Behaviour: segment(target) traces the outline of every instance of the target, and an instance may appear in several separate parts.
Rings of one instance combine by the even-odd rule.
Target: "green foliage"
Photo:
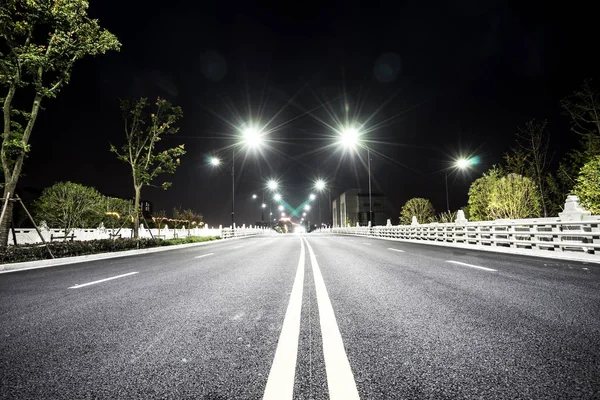
[[[114,145],[110,150],[116,154],[118,159],[127,163],[131,166],[135,185],[144,186],[150,186],[157,177],[164,173],[173,174],[180,163],[180,157],[186,153],[183,144],[162,150],[157,148],[159,142],[167,135],[172,135],[178,132],[179,128],[174,125],[183,115],[181,108],[170,104],[167,100],[158,98],[155,104],[156,108],[155,112],[150,112],[150,102],[145,98],[137,100],[121,100],[121,110],[125,124],[126,142],[119,151]],[[165,189],[171,186],[171,182],[164,182],[160,185]]]
[[[436,216],[435,220],[436,222],[445,223],[452,223],[456,221],[457,215],[457,211],[445,211],[441,213]]]
[[[517,174],[509,174],[494,181],[489,196],[489,203],[487,209],[490,219],[519,219],[536,217],[540,217],[541,207],[541,199],[535,183],[530,179]]]
[[[123,199],[111,197],[104,197],[103,202],[104,212],[104,216],[102,221],[105,227],[116,228],[124,226],[128,226],[132,225],[133,207],[132,201]]]
[[[159,239],[143,239],[139,240],[128,238],[121,239],[105,239],[89,241],[55,242],[47,244],[56,258],[63,257],[69,257],[108,252],[122,251],[143,248],[157,247],[163,245],[163,241]],[[0,263],[9,263],[31,261],[51,258],[45,246],[36,245],[24,245],[10,246],[0,249]]]
[[[176,245],[181,244],[198,243],[207,241],[211,241],[220,239],[220,237],[210,236],[205,237],[193,236],[189,236],[191,237],[182,238],[168,239],[163,241],[162,246],[169,245]]]
[[[44,190],[40,197],[35,203],[35,207],[37,211],[36,218],[39,221],[45,220],[49,226],[55,226],[65,231],[65,237],[73,228],[86,228],[97,227],[105,217],[104,205],[105,199],[96,189],[71,182],[59,182]]]
[[[435,211],[432,204],[431,204],[430,200],[422,198],[413,198],[408,200],[402,208],[400,218],[400,224],[407,225],[411,223],[413,216],[416,216],[418,221],[420,224],[427,223],[431,222],[435,220]]]
[[[116,37],[108,31],[100,27],[97,20],[89,18],[87,14],[88,0],[1,0],[0,5],[0,86],[6,89],[1,98],[2,104],[2,142],[0,148],[0,163],[2,170],[4,195],[14,192],[20,176],[24,160],[30,149],[30,139],[43,99],[56,97],[63,86],[69,83],[74,63],[87,56],[94,56],[112,50],[119,50],[120,44]],[[12,207],[9,214],[0,227],[0,246],[6,245],[9,226],[7,221],[11,220]],[[29,111],[16,109],[13,104],[18,97],[20,103],[25,100],[30,95],[31,107]]]
[[[489,212],[490,196],[497,182],[503,175],[501,168],[495,166],[489,170],[471,184],[468,194],[469,194],[468,205],[469,208],[470,220],[477,221],[486,221],[491,219]]]
[[[185,154],[184,144],[160,150],[158,144],[167,135],[172,135],[178,132],[179,128],[174,125],[182,116],[182,109],[159,97],[155,103],[155,111],[150,111],[151,105],[146,97],[138,100],[121,100],[121,110],[125,126],[125,142],[120,150],[111,145],[110,151],[116,154],[118,159],[129,164],[131,168],[135,193],[134,212],[134,236],[138,237],[139,216],[138,211],[140,197],[142,188],[146,186],[153,186],[153,182],[163,173],[173,174],[180,163],[180,157]],[[164,181],[160,186],[166,190],[172,183]]]
[[[581,169],[573,192],[579,197],[581,205],[587,210],[591,211],[593,215],[600,215],[600,156],[596,156],[584,165]]]
[[[535,182],[541,199],[541,204],[544,216],[548,216],[548,209],[550,205],[548,182],[547,178],[548,174],[549,160],[549,136],[547,130],[547,121],[543,121],[539,123],[532,119],[526,123],[524,127],[519,127],[515,139],[516,146],[510,152],[505,154],[506,168],[507,172],[525,176]]]

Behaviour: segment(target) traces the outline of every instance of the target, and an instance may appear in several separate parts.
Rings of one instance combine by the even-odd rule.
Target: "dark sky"
[[[326,124],[335,125],[334,117],[344,119],[346,114],[367,125],[365,139],[372,150],[373,190],[388,194],[397,214],[407,198],[429,197],[438,211],[445,209],[444,170],[460,155],[478,155],[482,163],[466,174],[449,174],[451,208],[466,204],[468,184],[500,159],[511,145],[516,128],[532,118],[548,119],[556,162],[575,142],[558,102],[589,77],[600,78],[596,23],[591,10],[572,1],[555,7],[546,2],[455,0],[447,1],[341,2],[211,2],[136,0],[91,0],[90,14],[121,39],[122,52],[85,60],[76,65],[71,82],[56,100],[47,101],[32,138],[32,153],[27,160],[20,186],[42,188],[66,179],[95,187],[103,193],[127,197],[133,194],[129,169],[109,152],[109,143],[122,144],[123,132],[117,99],[130,96],[165,97],[183,108],[180,134],[163,142],[174,145],[185,142],[187,151],[168,191],[145,189],[142,197],[153,202],[155,209],[192,208],[202,213],[209,225],[230,222],[231,180],[226,169],[216,171],[206,164],[207,156],[233,145],[235,131],[224,120],[236,124],[251,118],[265,123],[272,119],[268,147],[260,154],[240,151],[236,165],[236,222],[248,224],[260,219],[259,203],[252,203],[251,194],[261,195],[266,178],[279,178],[285,200],[295,207],[310,194],[312,181],[318,176],[328,179],[334,196],[351,187],[367,188],[367,172],[360,159],[367,160],[364,150],[350,158],[332,146],[333,134]]]

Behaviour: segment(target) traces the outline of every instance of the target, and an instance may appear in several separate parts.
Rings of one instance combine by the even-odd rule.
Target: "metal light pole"
[[[446,195],[447,205],[447,209],[448,213],[450,211],[449,200],[448,180],[448,174],[449,173],[445,172],[445,177]]]
[[[369,194],[369,219],[368,217],[369,226],[371,226],[372,214],[372,203],[371,182],[371,167],[370,150],[368,146],[366,146],[367,150],[368,164],[368,174]]]
[[[231,219],[232,229],[236,228],[235,227],[234,217],[235,209],[235,146],[232,150],[232,164],[231,168],[232,178],[232,206]]]

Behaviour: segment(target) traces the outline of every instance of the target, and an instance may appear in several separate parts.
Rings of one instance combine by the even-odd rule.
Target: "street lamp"
[[[326,182],[322,179],[317,179],[314,184],[314,188],[320,193],[326,189]],[[332,223],[332,214],[331,193],[329,189],[330,188],[327,188],[329,200],[329,206],[330,212],[329,214],[330,218],[330,223]],[[319,199],[319,216],[320,224],[322,225],[321,213],[320,204],[320,196]]]
[[[456,160],[455,160],[452,166],[453,170],[454,169],[464,170],[474,164],[474,160],[471,158],[461,158]],[[448,178],[448,170],[446,170],[445,173],[446,196],[447,204],[447,210],[449,213],[450,209],[449,199]]]
[[[257,197],[256,193],[255,195],[254,193],[252,196],[252,199],[256,199]]]
[[[277,201],[281,201],[282,197],[279,193],[278,193],[274,195],[274,200]]]
[[[311,208],[310,205],[309,206],[308,204],[304,206],[304,210],[309,211],[310,211]]]
[[[241,145],[251,149],[259,148],[263,142],[263,133],[258,128],[251,126],[245,126],[240,129],[240,140],[236,145]],[[232,148],[232,157],[230,171],[231,169],[232,183],[232,201],[231,222],[232,230],[235,225],[234,217],[235,213],[235,161],[236,147],[235,144]],[[221,160],[216,157],[212,157],[210,162],[212,166],[217,167],[221,164]]]
[[[309,198],[312,202],[313,199],[314,201],[316,197],[314,193],[313,195],[312,192],[309,196]]]
[[[360,141],[360,137],[362,134],[359,129],[353,126],[349,126],[344,128],[340,131],[340,138],[338,142],[347,150],[351,151],[355,151],[357,146],[365,147],[367,151],[368,171],[368,178],[369,200],[369,215],[368,219],[369,225],[371,224],[372,214],[372,202],[371,179],[371,168],[370,149],[367,145]]]
[[[279,205],[278,209],[279,211],[283,211],[284,210],[284,206],[283,205]]]

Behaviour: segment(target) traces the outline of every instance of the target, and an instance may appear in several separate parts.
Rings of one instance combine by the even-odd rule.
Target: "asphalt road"
[[[48,268],[0,274],[0,399],[207,399],[399,399],[600,399],[600,265],[478,252],[357,237],[309,234],[256,237],[212,243],[194,248]]]

